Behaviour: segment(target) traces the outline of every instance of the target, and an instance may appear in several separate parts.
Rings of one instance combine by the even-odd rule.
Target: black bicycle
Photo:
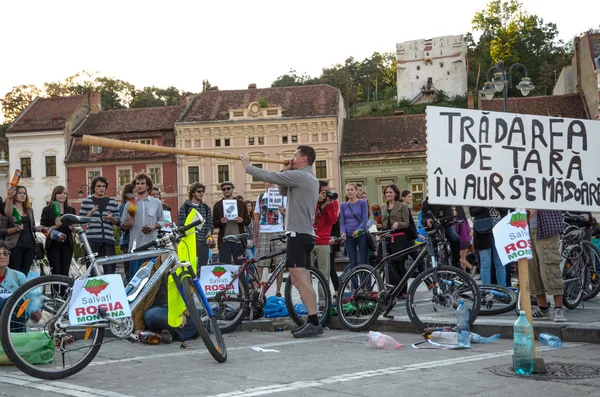
[[[429,327],[456,326],[456,309],[462,300],[470,312],[470,324],[474,322],[478,315],[481,303],[479,288],[470,275],[458,267],[447,266],[445,228],[448,224],[443,224],[430,213],[434,227],[426,233],[426,242],[389,255],[385,239],[391,235],[390,231],[376,233],[383,257],[376,266],[360,265],[350,270],[341,281],[338,295],[337,310],[341,323],[351,331],[361,331],[371,326],[382,312],[385,317],[392,318],[389,314],[396,304],[403,289],[407,286],[412,275],[424,264],[426,269],[415,277],[408,288],[406,299],[406,308],[409,318],[419,330]],[[419,250],[421,251],[401,281],[395,287],[383,281],[388,279],[389,267],[392,260],[405,256]]]

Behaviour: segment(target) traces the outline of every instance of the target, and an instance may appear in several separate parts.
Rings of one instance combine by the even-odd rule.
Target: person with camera
[[[319,179],[320,190],[318,197],[313,225],[316,235],[316,242],[311,254],[311,259],[314,264],[314,259],[316,258],[318,268],[323,273],[328,283],[330,278],[330,254],[331,248],[329,244],[330,242],[332,226],[336,223],[339,210],[339,204],[337,200],[338,194],[330,191],[328,182]],[[322,291],[319,291],[319,301],[323,301],[322,295]]]

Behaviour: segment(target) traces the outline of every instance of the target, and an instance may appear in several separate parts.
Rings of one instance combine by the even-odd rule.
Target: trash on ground
[[[456,332],[440,331],[433,331],[427,336],[424,338],[429,339],[436,343],[442,344],[453,345],[458,345],[458,335]],[[495,334],[488,337],[482,337],[481,335],[474,333],[469,333],[471,343],[483,343],[485,344],[490,343],[502,336],[499,334]]]
[[[558,348],[562,346],[562,342],[560,338],[551,334],[547,333],[541,333],[539,336],[539,341],[543,343],[545,345],[550,347],[554,347]]]
[[[398,342],[390,336],[379,332],[370,331],[364,344],[372,345],[378,348],[389,349],[398,349],[402,348],[402,344]]]
[[[258,352],[275,352],[279,353],[280,351],[272,349],[265,349],[261,347],[257,346],[252,346],[251,349]]]
[[[267,297],[267,301],[263,309],[264,316],[268,318],[285,317],[289,316],[289,313],[286,307],[286,303],[284,298],[273,296]]]

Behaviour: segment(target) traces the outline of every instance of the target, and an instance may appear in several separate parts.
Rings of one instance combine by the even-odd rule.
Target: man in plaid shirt
[[[532,314],[533,320],[548,320],[553,318],[555,322],[567,322],[563,306],[563,281],[560,266],[561,257],[559,249],[560,235],[563,229],[562,220],[562,215],[560,211],[528,209],[528,214],[533,257],[529,262],[528,271],[531,294],[536,296],[537,307]],[[549,311],[546,294],[554,296],[555,307],[553,315]]]

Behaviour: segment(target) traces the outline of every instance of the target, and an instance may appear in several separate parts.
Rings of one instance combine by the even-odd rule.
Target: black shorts
[[[293,238],[291,234],[287,234],[286,255],[286,267],[290,268],[307,268],[311,267],[311,253],[314,247],[316,240],[315,236],[308,234],[303,234],[297,233]]]

